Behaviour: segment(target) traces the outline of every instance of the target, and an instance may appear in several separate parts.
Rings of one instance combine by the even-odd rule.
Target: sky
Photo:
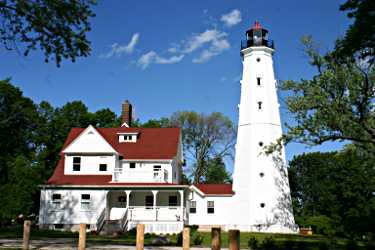
[[[7,51],[0,46],[0,79],[11,77],[13,83],[22,89],[24,94],[38,103],[44,100],[55,106],[61,106],[70,101],[81,100],[93,111],[108,107],[119,115],[122,102],[127,99],[132,103],[135,110],[135,116],[142,121],[170,116],[174,111],[187,110],[208,113],[215,111],[222,112],[237,123],[238,117],[237,107],[239,100],[242,66],[240,54],[240,40],[245,39],[245,31],[257,20],[270,31],[270,36],[275,42],[276,51],[274,61],[276,78],[280,80],[310,78],[315,74],[302,50],[300,39],[303,35],[311,35],[323,51],[331,49],[336,39],[344,35],[351,22],[342,11],[337,10],[344,1],[330,0],[303,1],[299,0],[232,0],[177,1],[173,0],[145,1],[114,0],[105,0],[98,3],[93,9],[96,15],[91,21],[92,31],[87,35],[91,42],[92,52],[89,57],[79,59],[74,63],[63,61],[59,69],[53,62],[45,63],[42,52],[34,51],[26,58],[13,51]],[[310,148],[300,144],[287,145],[286,154],[289,161],[294,155],[317,150],[328,151],[340,148],[343,144],[335,143],[327,143],[322,146]],[[281,105],[281,118],[283,122],[293,122],[283,103],[283,93],[279,93]]]

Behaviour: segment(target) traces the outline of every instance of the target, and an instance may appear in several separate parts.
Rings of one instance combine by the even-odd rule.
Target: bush
[[[248,244],[249,248],[253,250],[258,249],[258,241],[255,237],[251,237],[248,241]]]
[[[318,234],[321,234],[329,236],[333,236],[336,232],[334,223],[332,219],[326,216],[322,215],[323,216],[316,216],[308,217],[305,222],[307,225],[311,226],[314,232]]]
[[[271,237],[265,237],[261,245],[261,248],[264,249],[270,250],[275,249],[277,249],[276,246],[274,239]]]
[[[349,250],[354,250],[358,249],[358,247],[357,242],[353,240],[349,240],[346,244],[346,249]]]
[[[176,242],[177,246],[182,246],[183,239],[183,235],[181,231],[180,233],[177,234],[176,238]]]
[[[201,245],[204,239],[203,235],[199,233],[196,233],[194,238],[193,239],[193,244],[196,245]]]

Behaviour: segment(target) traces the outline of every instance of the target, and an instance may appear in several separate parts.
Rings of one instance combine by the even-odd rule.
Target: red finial
[[[255,21],[254,27],[252,28],[257,29],[261,29],[261,25],[260,25],[259,21]]]

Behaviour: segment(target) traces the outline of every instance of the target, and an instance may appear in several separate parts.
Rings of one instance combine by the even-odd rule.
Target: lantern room
[[[253,27],[246,31],[246,39],[245,41],[241,41],[241,50],[251,47],[258,47],[263,46],[268,47],[274,49],[274,44],[272,40],[269,40],[268,35],[268,30],[261,27],[260,22],[256,21]]]

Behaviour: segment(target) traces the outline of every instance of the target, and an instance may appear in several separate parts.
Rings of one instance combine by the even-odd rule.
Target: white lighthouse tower
[[[268,31],[260,26],[258,21],[246,33],[246,41],[241,43],[241,53],[243,60],[243,74],[241,82],[241,91],[239,109],[239,117],[233,183],[235,211],[233,221],[233,227],[246,231],[292,233],[296,231],[292,209],[290,192],[285,161],[284,151],[268,155],[264,155],[264,147],[275,142],[282,134],[278,102],[272,56],[275,51],[273,41],[268,39]]]

